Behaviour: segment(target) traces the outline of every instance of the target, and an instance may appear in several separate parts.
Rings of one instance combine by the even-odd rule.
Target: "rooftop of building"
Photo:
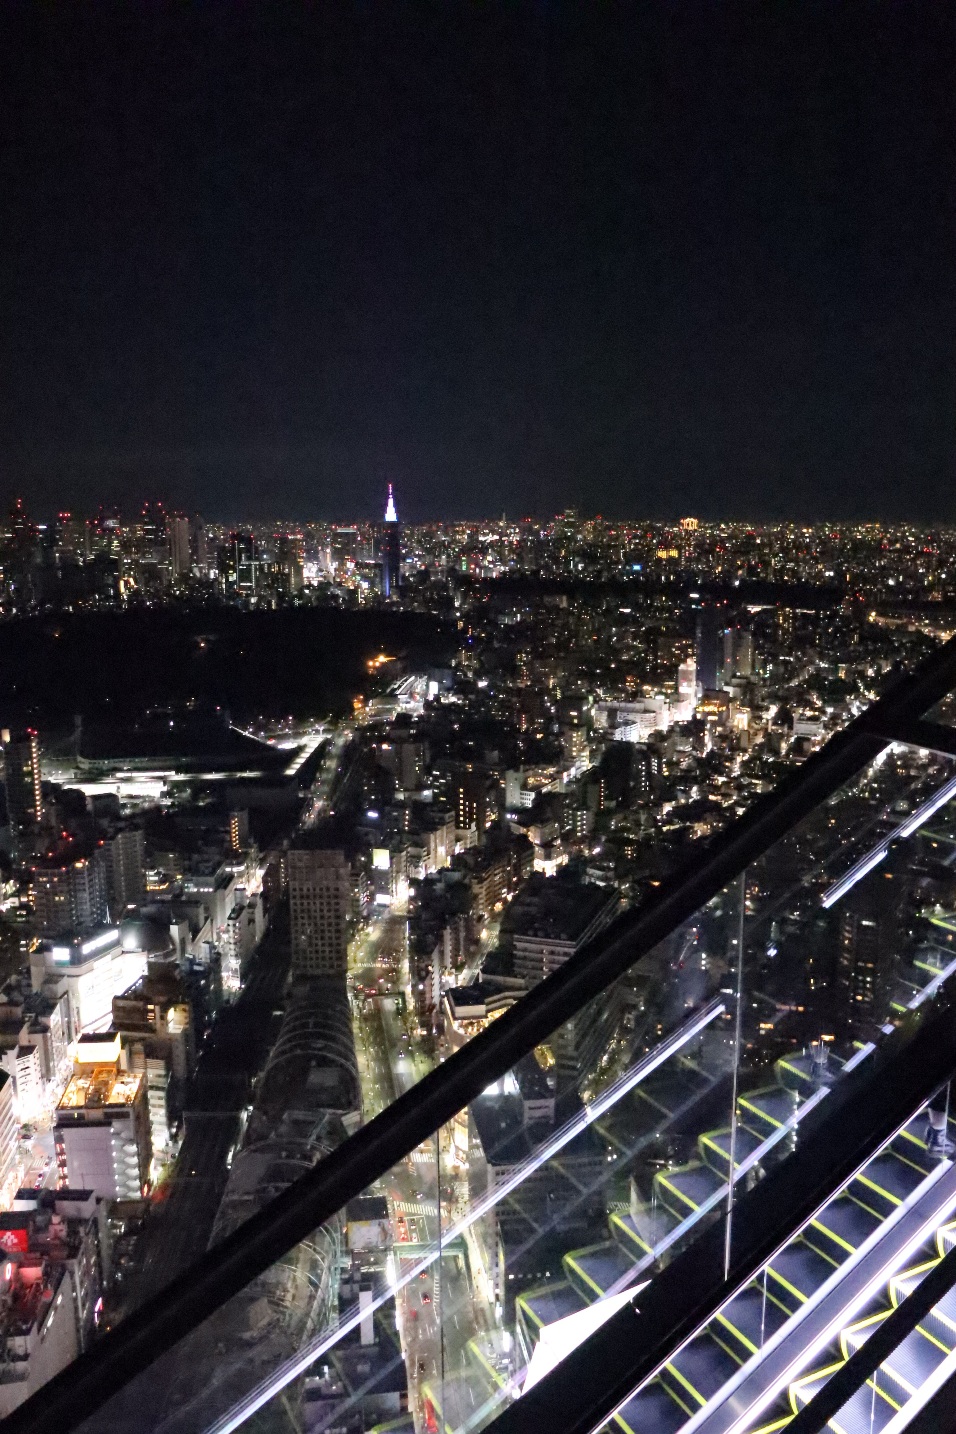
[[[63,1276],[63,1265],[38,1258],[36,1263],[6,1262],[0,1275],[0,1286],[5,1286],[7,1293],[6,1306],[0,1319],[7,1336],[25,1335],[43,1323],[53,1305],[54,1298]]]
[[[81,966],[105,954],[112,955],[120,946],[119,928],[94,928],[86,932],[59,936],[48,942],[41,949],[47,963],[55,967]]]
[[[575,875],[562,873],[548,878],[538,873],[533,874],[515,896],[502,919],[501,927],[502,935],[577,942],[601,914],[617,902],[616,893],[604,887],[578,880]]]
[[[485,1157],[492,1166],[511,1166],[531,1158],[540,1147],[542,1138],[542,1124],[526,1123],[525,1099],[521,1095],[517,1080],[510,1074],[471,1103],[469,1112],[478,1134]],[[573,1137],[551,1163],[555,1168],[585,1160],[599,1160],[603,1158],[603,1148],[593,1128],[588,1126]],[[571,1101],[564,1100],[561,1114],[567,1117],[571,1112]]]
[[[130,1107],[135,1101],[144,1077],[137,1073],[121,1071],[115,1065],[90,1066],[75,1073],[71,1078],[58,1105],[58,1111],[75,1111],[81,1109],[101,1109]]]

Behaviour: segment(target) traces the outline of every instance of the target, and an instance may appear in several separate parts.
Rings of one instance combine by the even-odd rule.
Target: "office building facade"
[[[352,908],[353,881],[350,862],[342,850],[292,849],[288,861],[292,948],[291,966],[294,975],[311,976],[344,976],[347,969],[347,950]]]

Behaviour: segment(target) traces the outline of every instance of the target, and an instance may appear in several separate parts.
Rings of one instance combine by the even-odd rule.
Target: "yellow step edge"
[[[901,1302],[899,1288],[902,1282],[918,1277],[922,1278],[937,1266],[941,1261],[937,1258],[922,1262],[918,1265],[909,1267],[905,1270],[891,1276],[889,1283],[889,1291],[891,1303],[897,1307]]]
[[[858,1247],[851,1245],[834,1231],[831,1230],[819,1220],[815,1219],[810,1222],[810,1228],[815,1229],[821,1232],[849,1254],[855,1253]],[[817,1250],[815,1245],[810,1246],[818,1253],[824,1253]],[[804,1238],[806,1241],[806,1234]]]
[[[695,1211],[701,1207],[697,1204],[675,1186],[671,1185],[669,1177],[659,1173],[655,1178],[655,1183],[659,1183],[663,1188],[667,1190],[677,1199],[687,1206],[690,1210]],[[702,1169],[701,1164],[693,1163],[670,1172],[673,1177],[688,1171]]]
[[[679,1384],[684,1389],[697,1401],[698,1405],[702,1407],[707,1401],[681,1373],[672,1363],[667,1363],[664,1367],[668,1372]]]
[[[564,1256],[563,1262],[577,1273],[581,1279],[595,1291],[599,1298],[603,1298],[606,1292],[594,1281],[578,1263],[571,1254]]]
[[[647,1387],[655,1383],[659,1384],[664,1393],[690,1418],[695,1411],[685,1404],[674,1391],[670,1389],[660,1381],[659,1377],[655,1377]],[[614,1417],[616,1423],[620,1425],[626,1434],[638,1434],[628,1422],[620,1411]]]
[[[616,1213],[611,1215],[609,1222],[610,1226],[616,1226],[628,1240],[637,1245],[643,1254],[651,1253],[651,1248],[638,1234],[627,1225],[625,1218]]]
[[[849,1360],[851,1352],[848,1348],[847,1342],[857,1331],[865,1329],[873,1325],[884,1322],[891,1312],[881,1312],[857,1321],[841,1330],[839,1338],[841,1351],[844,1360]]]
[[[795,1416],[803,1406],[798,1404],[798,1398],[806,1386],[819,1381],[828,1379],[839,1370],[843,1368],[845,1361],[840,1360],[823,1367],[792,1382],[789,1387],[788,1396]],[[813,1397],[811,1394],[807,1401]]]
[[[749,1339],[727,1318],[723,1312],[718,1312],[716,1316],[716,1322],[723,1325],[733,1333],[733,1334],[746,1349],[755,1354],[759,1352],[759,1348]],[[731,1349],[727,1351],[737,1358]],[[721,1342],[715,1333],[714,1338]]]

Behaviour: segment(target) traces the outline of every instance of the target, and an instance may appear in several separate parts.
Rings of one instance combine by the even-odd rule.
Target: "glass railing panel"
[[[746,1062],[753,1065],[804,1049],[789,1076],[795,1090],[826,1079],[866,1058],[866,1049],[918,1007],[939,981],[956,969],[956,844],[950,849],[939,836],[956,824],[956,759],[895,743],[751,865],[747,875],[745,964],[747,983],[743,1041]]]
[[[793,1228],[767,1263],[719,1305],[707,1320],[685,1339],[598,1428],[605,1431],[648,1430],[659,1424],[691,1434],[764,1434],[785,1429],[795,1414],[816,1395],[917,1284],[934,1268],[956,1238],[956,1171],[950,1154],[929,1152],[922,1141],[928,1119],[948,1119],[949,1091],[942,1091],[926,1107],[917,1107],[902,1129],[882,1145],[851,1179],[834,1188],[810,1217]],[[893,1411],[888,1406],[908,1392],[894,1385],[902,1366],[928,1379],[954,1341],[938,1351],[936,1333],[925,1319],[919,1332],[907,1341],[902,1363],[892,1355],[828,1428],[869,1429],[871,1411],[881,1429]],[[939,1312],[944,1321],[952,1300]]]
[[[956,761],[920,749],[895,744],[751,865],[745,876],[739,1053],[733,1132],[702,1137],[702,1146],[722,1145],[729,1166],[728,1141],[734,1136],[735,1205],[728,1229],[731,1257],[747,1238],[737,1214],[736,1201],[775,1165],[798,1152],[803,1138],[825,1122],[839,1122],[845,1079],[880,1067],[884,1050],[897,1051],[951,992],[956,968],[956,875],[938,849],[938,827],[952,820],[956,795]],[[917,1182],[933,1179],[939,1161],[952,1154],[952,1121],[937,1112],[917,1115],[872,1176],[873,1199],[845,1199],[792,1257],[812,1288],[799,1290],[801,1302],[866,1242]],[[749,1288],[720,1329],[707,1331],[674,1365],[645,1383],[625,1420],[648,1419],[658,1402],[672,1423],[684,1405],[689,1420],[722,1384],[798,1310],[788,1306],[794,1280],[781,1270],[773,1290]]]
[[[943,726],[956,727],[956,694],[950,693],[923,713],[923,720],[937,723]]]
[[[728,1132],[733,1112],[741,883],[737,880],[604,993],[320,1231],[237,1297],[84,1427],[130,1429],[144,1403],[163,1410],[154,1427],[168,1434],[200,1428],[223,1433],[255,1417],[310,1431],[356,1420],[362,1428],[406,1418],[418,1429],[481,1428],[525,1386],[542,1310],[589,1311],[605,1295],[621,1295],[647,1269],[727,1211],[727,1174],[701,1156],[699,1131]],[[255,1178],[269,1178],[268,1157]]]
[[[356,1410],[371,1428],[382,1423],[398,1429],[415,1393],[413,1380],[423,1355],[430,1308],[441,1309],[436,1285],[441,1271],[437,1194],[439,1187],[438,1143],[434,1138],[415,1151],[248,1286],[78,1427],[86,1434],[118,1434],[147,1427],[156,1434],[195,1434],[198,1430],[222,1433],[243,1426],[311,1430],[346,1427]],[[258,1173],[262,1178],[281,1177],[287,1150],[262,1150]]]
[[[409,1325],[410,1403],[418,1428],[480,1430],[537,1378],[564,1338],[577,1342],[649,1272],[726,1215],[729,1193],[724,1145],[733,1126],[742,884],[738,879],[464,1110],[439,1134],[441,1247],[431,1279],[410,1283],[406,1297],[418,1319]],[[546,1348],[540,1337],[547,1330],[560,1342]],[[712,1148],[702,1143],[701,1132],[713,1136]]]
[[[856,1069],[900,1022],[913,1022],[956,961],[956,907],[948,855],[932,845],[951,812],[956,762],[896,744],[549,1039],[372,1190],[381,1240],[374,1260],[352,1242],[346,1210],[122,1395],[103,1427],[123,1428],[145,1399],[179,1399],[197,1428],[233,1428],[276,1400],[306,1430],[333,1407],[348,1408],[367,1393],[347,1361],[367,1369],[384,1423],[386,1408],[425,1427],[479,1428],[522,1390],[543,1331],[568,1315],[583,1314],[577,1332],[721,1219],[732,1242],[734,1197],[797,1147],[802,1122],[824,1116],[841,1073]],[[402,1060],[406,1088],[422,1076],[412,1057],[413,1035],[395,998],[358,1037],[357,1057],[345,1031],[329,1032],[327,1013],[306,1012],[280,1065],[271,1057],[231,1173],[218,1230],[234,1226],[354,1129],[364,1086],[377,1077],[386,1091]],[[402,1389],[383,1389],[362,1330],[382,1355]],[[155,1427],[175,1430],[182,1417],[175,1402]],[[212,1364],[216,1378],[189,1384],[202,1364]],[[325,1094],[335,1088],[343,1108],[330,1108]],[[859,960],[847,962],[853,927]]]

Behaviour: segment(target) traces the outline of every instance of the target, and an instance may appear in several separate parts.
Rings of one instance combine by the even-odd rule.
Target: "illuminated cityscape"
[[[202,627],[164,674],[168,699],[154,707],[119,697],[79,681],[67,718],[23,696],[11,701],[4,738],[6,829],[2,919],[6,970],[0,1001],[3,1205],[14,1216],[28,1200],[98,1208],[97,1280],[74,1295],[83,1314],[58,1356],[64,1362],[166,1283],[561,968],[869,706],[901,667],[913,668],[955,629],[956,529],[620,523],[566,511],[548,522],[400,525],[390,485],[385,523],[213,526],[150,506],[133,522],[62,517],[44,525],[17,504],[5,532],[1,587],[9,635],[43,621],[51,657],[77,640],[94,652],[103,621],[176,623],[184,602]],[[360,1345],[376,1372],[372,1403],[358,1397],[348,1335],[333,1364],[301,1376],[296,1397],[312,1419],[349,1406],[427,1425],[439,1403],[457,1426],[478,1414],[474,1361],[500,1378],[534,1355],[541,1323],[572,1317],[629,1270],[628,1250],[652,1248],[689,1196],[648,1138],[619,1105],[592,1130],[578,1116],[621,1072],[626,1049],[721,990],[720,913],[678,931],[638,982],[616,987],[599,1014],[573,1020],[441,1132],[437,1151],[406,1163],[209,1326],[204,1347],[220,1349],[216,1400],[247,1399],[249,1366],[221,1356],[254,1340],[263,1367],[285,1367],[358,1299]],[[949,879],[898,861],[891,831],[880,849],[887,886],[848,875],[823,897],[835,916],[768,915],[761,992],[747,1012],[743,1035],[793,1052],[871,1029],[906,930],[928,921],[927,971],[946,970],[956,919]],[[304,688],[290,717],[242,674],[242,653],[229,652],[245,701],[227,713],[181,683],[193,664],[224,641],[223,620],[293,624],[305,618],[329,631],[364,612],[373,622],[328,706],[311,709]],[[866,810],[918,812],[932,772],[897,756],[869,778]],[[647,1149],[651,1223],[639,1160],[610,1207],[603,1171],[616,1150]],[[178,1367],[168,1427],[185,1429],[210,1387]],[[920,840],[924,855],[952,840],[945,787]],[[395,626],[390,651],[378,645],[375,615],[387,612],[397,624],[428,622],[427,639]],[[789,861],[781,852],[747,896],[755,915]],[[437,1278],[429,1251],[445,1220],[453,1253]],[[716,1018],[704,1044],[717,1064],[728,1035]],[[908,876],[934,883],[931,909]]]
[[[953,482],[953,7],[939,4],[455,4],[152,4],[15,4],[4,14],[0,510],[0,1434],[941,1434],[956,1429],[956,492]]]

